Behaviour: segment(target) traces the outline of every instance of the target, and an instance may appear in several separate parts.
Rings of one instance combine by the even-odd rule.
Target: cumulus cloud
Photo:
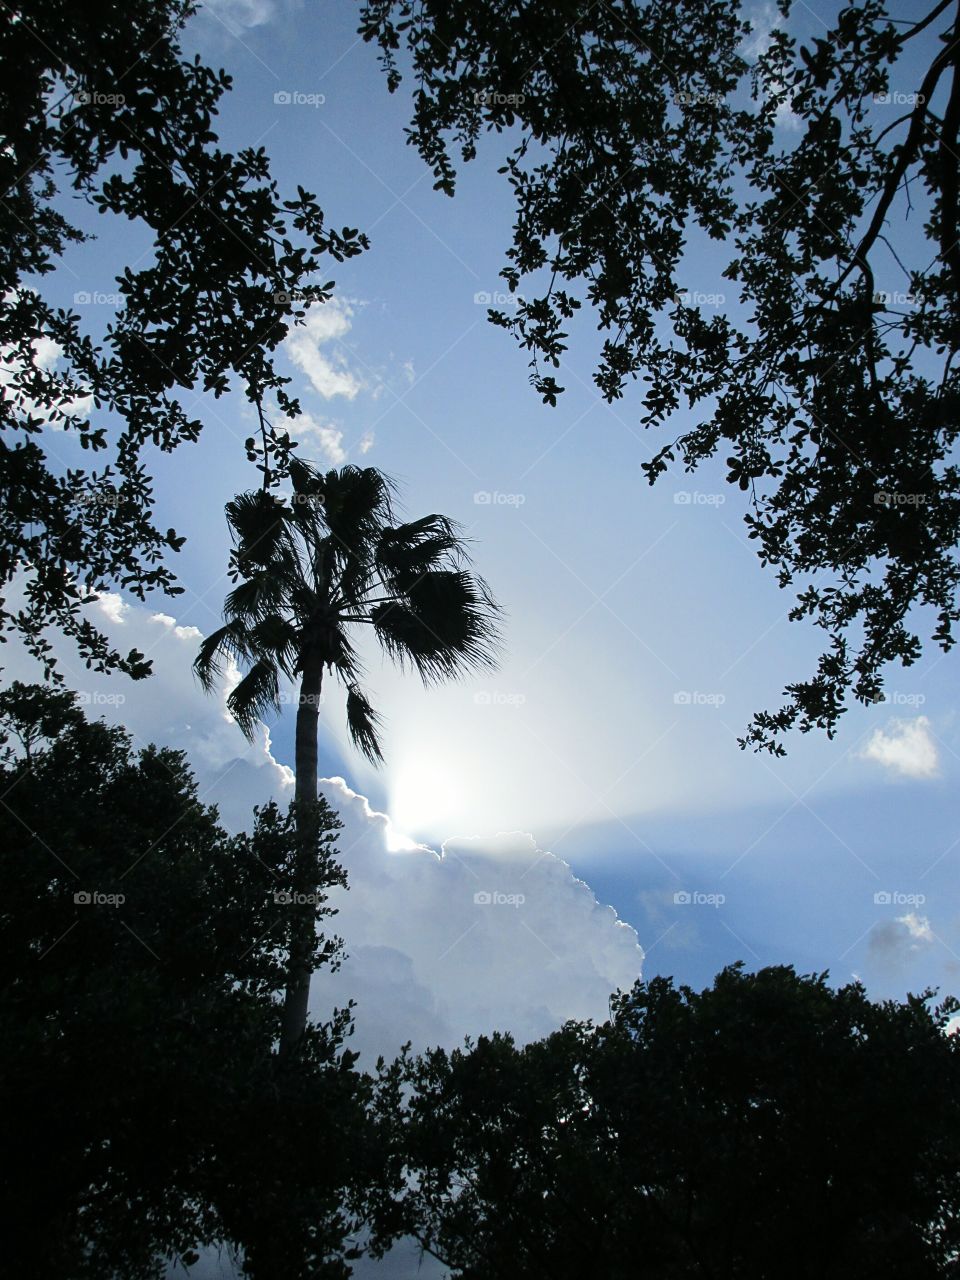
[[[31,343],[30,364],[0,360],[0,398],[17,400],[24,414],[46,419],[50,411],[37,403],[22,392],[12,388],[13,379],[31,367],[43,374],[54,373],[62,354],[62,348],[49,336],[41,336]],[[93,407],[93,397],[89,395],[67,400],[57,406],[63,414],[78,418],[88,417]],[[52,430],[63,431],[62,421],[50,420],[48,424]]]
[[[308,440],[313,448],[317,449],[325,462],[334,467],[342,466],[347,460],[347,452],[343,445],[344,435],[343,431],[329,423],[323,423],[309,413],[303,412],[295,419],[284,419],[284,429],[292,436]],[[366,452],[361,441],[360,450]]]
[[[96,606],[108,621],[117,626],[125,625],[124,614],[130,607],[122,601],[122,597],[117,593],[104,593],[97,598]],[[175,621],[170,619],[171,624]]]
[[[863,751],[864,758],[872,760],[902,775],[913,778],[928,778],[936,776],[939,766],[937,749],[930,732],[930,722],[927,716],[919,716],[912,720],[892,719],[886,729],[876,729]]]
[[[636,935],[561,859],[539,848],[532,834],[512,833],[490,840],[451,838],[438,851],[409,839],[341,778],[323,779],[320,787],[344,824],[337,841],[338,855],[349,876],[349,888],[335,892],[332,929],[345,940],[346,958],[337,974],[321,973],[314,979],[310,1010],[316,1018],[328,1018],[331,1008],[356,1000],[356,1031],[351,1043],[368,1069],[380,1053],[390,1059],[408,1039],[416,1049],[461,1044],[465,1036],[503,1029],[525,1042],[548,1033],[570,1018],[603,1020],[612,990],[629,987],[640,976],[643,954]],[[138,747],[153,742],[187,750],[203,802],[217,805],[225,827],[235,831],[250,827],[253,806],[274,799],[284,806],[293,796],[294,773],[274,757],[269,730],[262,724],[252,744],[244,740],[226,707],[226,697],[240,675],[233,667],[215,698],[203,695],[190,670],[201,634],[198,628],[110,593],[89,607],[98,625],[125,645],[139,648],[154,662],[154,676],[137,683],[71,668],[72,650],[54,642],[70,686],[81,691],[87,712],[126,726]],[[358,1280],[403,1280],[414,1265],[425,1278],[444,1274],[429,1258],[421,1265],[410,1242],[401,1242],[381,1263],[363,1259],[354,1270]],[[229,1258],[210,1249],[190,1272],[194,1280],[233,1280],[238,1275]],[[38,680],[38,664],[11,644],[5,657],[6,679]]]
[[[347,957],[339,973],[317,976],[312,1011],[320,1018],[352,997],[358,1004],[355,1042],[368,1066],[380,1052],[392,1057],[407,1038],[417,1047],[460,1044],[464,1036],[501,1028],[524,1040],[544,1035],[569,1018],[605,1018],[610,991],[631,985],[639,975],[643,956],[634,930],[623,923],[561,859],[539,848],[532,834],[512,833],[489,840],[452,838],[436,850],[410,840],[341,778],[323,780],[322,789],[344,824],[337,845],[351,887],[337,892],[334,928],[345,940]],[[96,622],[123,647],[137,646],[154,662],[154,675],[139,683],[82,670],[68,645],[55,645],[70,686],[83,692],[87,712],[128,727],[139,747],[151,742],[186,749],[205,803],[216,803],[229,830],[249,828],[254,805],[272,798],[285,805],[293,795],[293,772],[274,757],[269,731],[263,724],[251,744],[242,737],[224,702],[240,673],[233,669],[215,698],[204,695],[190,672],[200,632],[167,614],[105,594],[89,609]],[[39,679],[38,664],[10,644],[4,662],[6,679]]]
[[[928,918],[912,911],[904,915],[877,925],[871,930],[868,941],[869,955],[874,962],[887,969],[899,968],[935,940]]]
[[[124,651],[134,646],[153,662],[153,676],[137,683],[119,675],[107,676],[84,669],[71,645],[54,639],[54,648],[68,687],[78,692],[85,713],[128,728],[138,748],[150,742],[187,751],[204,803],[218,805],[223,824],[232,831],[250,828],[253,805],[274,798],[285,805],[293,794],[293,772],[272,756],[269,729],[261,725],[252,743],[247,743],[227,710],[225,698],[240,676],[236,669],[228,669],[225,684],[213,698],[203,694],[190,669],[203,634],[195,626],[180,625],[174,617],[122,599],[118,593],[105,593],[89,607],[90,619]],[[35,661],[10,642],[4,652],[4,680],[41,681],[43,672]]]
[[[337,930],[346,940],[348,956],[338,974],[318,977],[312,1001],[317,1016],[345,995],[358,1001],[356,1045],[364,1057],[393,1056],[405,1039],[413,1038],[415,1046],[460,1044],[464,1037],[506,1028],[523,1041],[547,1034],[568,1018],[605,1018],[610,991],[631,985],[640,974],[642,955],[634,929],[619,921],[613,908],[604,906],[561,858],[540,849],[532,835],[514,832],[491,839],[448,840],[439,852],[419,845],[389,853],[389,817],[375,812],[341,779],[323,780],[322,790],[345,824],[337,845],[351,885],[337,894]]]
[[[335,297],[325,303],[313,305],[308,311],[303,324],[293,329],[285,340],[283,346],[292,363],[306,375],[314,389],[326,400],[341,396],[352,401],[362,388],[362,381],[349,366],[345,353],[339,349],[329,354],[321,348],[340,342],[351,329],[354,309],[349,301]]]

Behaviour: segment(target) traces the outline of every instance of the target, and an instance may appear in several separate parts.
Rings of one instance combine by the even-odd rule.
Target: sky
[[[346,822],[340,846],[351,882],[336,923],[351,956],[339,977],[317,983],[312,1006],[318,1015],[348,994],[358,998],[358,1042],[368,1056],[414,1042],[449,1044],[498,1025],[530,1039],[573,1017],[604,1017],[610,990],[659,973],[701,988],[727,963],[787,964],[843,982],[858,976],[877,999],[924,988],[960,991],[960,910],[957,899],[960,659],[929,647],[914,668],[890,672],[886,704],[850,710],[833,742],[817,732],[791,739],[785,761],[742,753],[737,744],[754,711],[779,707],[783,686],[812,672],[820,650],[815,632],[785,619],[790,603],[747,543],[742,499],[716,466],[668,474],[651,490],[640,469],[662,440],[641,430],[638,389],[608,406],[590,380],[599,338],[582,315],[557,380],[568,389],[552,409],[529,388],[524,354],[486,319],[486,305],[504,305],[499,277],[513,216],[494,143],[460,173],[455,200],[432,190],[431,174],[405,139],[407,88],[390,97],[373,50],[356,36],[357,6],[347,0],[215,0],[190,21],[183,45],[235,77],[218,122],[226,146],[264,145],[281,188],[313,190],[331,223],[367,232],[371,251],[332,269],[336,295],[286,341],[280,360],[302,401],[301,453],[328,465],[374,465],[395,477],[408,518],[439,510],[465,526],[475,562],[505,609],[503,662],[493,675],[428,690],[369,654],[369,686],[385,719],[385,767],[375,771],[349,747],[337,693],[325,695],[319,748],[325,791]],[[188,537],[176,565],[185,594],[142,604],[111,594],[92,608],[111,636],[147,651],[157,673],[143,684],[89,675],[62,644],[57,649],[88,710],[131,728],[137,738],[187,749],[205,794],[234,829],[248,824],[252,804],[291,795],[294,715],[289,706],[248,746],[216,697],[204,697],[189,671],[199,638],[220,624],[228,546],[223,503],[257,481],[241,447],[250,425],[241,398],[198,404],[206,426],[200,443],[154,459],[160,524]],[[109,321],[117,271],[145,251],[141,234],[90,222],[99,239],[71,251],[53,287],[99,330]],[[723,307],[722,261],[698,246],[684,265],[684,287]],[[28,658],[6,646],[3,678],[37,676]],[[814,3],[797,20],[814,30],[823,25]],[[63,462],[78,465],[80,448],[62,439]]]

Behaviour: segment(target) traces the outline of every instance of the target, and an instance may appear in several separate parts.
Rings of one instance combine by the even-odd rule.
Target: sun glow
[[[453,834],[462,826],[466,796],[465,781],[454,764],[432,749],[414,753],[400,760],[391,771],[389,808],[391,818],[400,832],[413,831],[421,838]]]

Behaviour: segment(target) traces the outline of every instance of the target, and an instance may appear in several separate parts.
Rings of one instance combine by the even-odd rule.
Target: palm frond
[[[216,681],[222,676],[225,661],[231,657],[239,663],[251,657],[251,638],[245,620],[239,617],[232,619],[223,626],[203,639],[193,665],[193,669],[204,690],[210,693]]]
[[[261,656],[253,664],[227,699],[227,706],[241,730],[248,739],[252,739],[258,722],[268,710],[280,711],[279,671],[276,664]]]
[[[249,621],[265,618],[283,609],[287,603],[288,596],[286,574],[263,569],[242,580],[225,598],[224,613],[227,617],[242,618]]]
[[[328,472],[324,482],[326,523],[331,533],[349,543],[372,539],[392,518],[392,486],[390,480],[376,468],[364,468],[348,465],[340,469]]]
[[[258,622],[250,629],[251,647],[253,651],[274,662],[280,671],[292,679],[296,672],[301,643],[301,632],[295,625],[280,615],[269,615]]]
[[[434,514],[417,521],[384,530],[376,548],[376,563],[385,583],[392,589],[402,593],[408,590],[424,573],[447,565],[452,567],[465,557],[463,542],[457,525],[444,516]]]
[[[235,543],[237,564],[246,577],[258,568],[276,567],[288,562],[294,551],[288,528],[289,512],[282,502],[271,494],[259,490],[242,493],[227,504],[225,510]]]
[[[376,572],[375,551],[383,530],[392,520],[391,484],[378,469],[346,466],[337,471],[330,471],[326,477],[324,519],[329,535],[329,545],[336,571],[337,589],[345,600],[354,605],[365,594]]]
[[[348,685],[346,709],[349,730],[353,743],[372,764],[383,764],[383,756],[379,741],[379,730],[381,726],[381,718],[374,710],[364,694],[356,684]]]
[[[424,573],[412,587],[403,601],[378,605],[369,613],[378,638],[389,655],[401,664],[415,668],[426,684],[473,670],[488,669],[495,665],[500,642],[496,619],[500,611],[483,580],[465,570],[437,570]]]

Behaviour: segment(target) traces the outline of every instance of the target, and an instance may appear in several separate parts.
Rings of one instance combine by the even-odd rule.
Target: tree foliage
[[[247,670],[228,698],[228,707],[247,734],[268,709],[280,710],[280,679],[300,679],[312,663],[335,674],[346,689],[348,726],[354,744],[374,763],[382,759],[378,735],[379,717],[361,687],[362,669],[352,634],[357,625],[368,625],[388,657],[416,671],[425,683],[491,665],[495,657],[497,607],[484,580],[470,570],[464,539],[453,521],[436,513],[408,523],[395,523],[389,479],[376,469],[348,466],[324,473],[297,458],[289,464],[294,493],[287,499],[263,490],[241,494],[226,507],[234,543],[229,574],[236,585],[225,601],[225,625],[204,639],[194,668],[208,690],[230,657]]]
[[[586,302],[604,338],[595,381],[605,400],[616,400],[630,380],[643,379],[641,423],[677,432],[643,465],[651,484],[677,461],[689,470],[718,454],[750,504],[745,520],[760,557],[797,596],[790,619],[810,619],[826,634],[826,649],[813,676],[790,685],[782,708],[756,715],[741,745],[783,753],[781,738],[790,728],[834,730],[848,700],[878,701],[887,663],[916,661],[922,628],[946,651],[954,644],[959,577],[960,477],[955,461],[960,395],[956,357],[960,336],[960,177],[960,9],[946,0],[897,20],[880,0],[843,4],[828,27],[803,45],[789,33],[790,0],[781,0],[779,28],[757,33],[737,0],[619,0],[593,5],[547,0],[504,10],[495,0],[373,0],[362,7],[361,34],[378,43],[392,92],[408,67],[416,88],[409,139],[433,170],[438,188],[453,195],[456,157],[473,161],[484,133],[501,134],[502,169],[514,192],[516,220],[502,275],[517,304],[490,316],[531,353],[531,382],[547,403],[556,404],[569,323]],[[739,303],[709,316],[685,288],[690,249],[713,242]]]
[[[188,1261],[204,1243],[238,1248],[245,1273],[257,1277],[344,1277],[353,1222],[342,1206],[368,1154],[362,1137],[366,1087],[344,1042],[352,1027],[349,1008],[310,1028],[296,1064],[280,1065],[275,1053],[291,918],[288,904],[296,842],[292,816],[269,804],[257,812],[253,835],[227,836],[201,801],[182,753],[150,746],[135,754],[127,733],[60,712],[60,694],[34,686],[21,690],[18,708],[5,698],[5,722],[35,740],[29,767],[21,757],[0,770],[0,961],[5,979],[0,1004],[0,1137],[4,1153],[1,1238],[6,1272],[62,1280],[157,1277],[164,1258]],[[345,881],[330,844],[336,820],[325,812],[316,912],[319,923],[329,919],[328,890]],[[313,964],[338,964],[340,939],[320,934]]]
[[[382,1072],[379,1108],[394,1160],[394,1183],[381,1188],[376,1214],[381,1244],[406,1231],[464,1280],[550,1280],[596,1274],[613,1280],[721,1276],[760,1280],[775,1276],[864,1280],[956,1276],[960,1232],[958,1038],[942,1032],[955,1000],[931,1010],[929,992],[901,1003],[872,1004],[858,984],[832,991],[822,976],[799,977],[788,967],[749,974],[732,965],[700,994],[660,977],[614,997],[608,1023],[570,1023],[543,1040],[520,1048],[507,1035],[484,1038],[462,1050],[403,1057]]]
[[[52,672],[56,667],[44,629],[53,625],[74,638],[88,664],[141,677],[151,669],[141,653],[118,654],[81,611],[82,602],[111,584],[141,599],[150,590],[178,591],[168,560],[184,540],[156,520],[147,446],[167,452],[198,439],[203,424],[196,410],[204,392],[219,398],[235,390],[259,415],[260,434],[247,442],[249,453],[274,480],[283,474],[291,447],[288,435],[265,415],[268,401],[283,415],[299,412],[273,362],[276,348],[308,303],[328,300],[333,283],[318,274],[327,258],[342,262],[368,244],[355,228],[330,229],[314,196],[301,186],[291,198],[279,193],[263,147],[223,151],[213,125],[220,98],[230,86],[230,77],[180,53],[181,29],[197,7],[191,0],[97,0],[82,4],[26,0],[0,17],[0,56],[5,71],[0,97],[0,380],[0,591],[23,573],[24,605],[0,607],[1,628],[19,632]],[[79,312],[54,305],[44,288],[71,249],[90,235],[75,223],[78,198],[105,217],[131,223],[146,237],[145,252],[116,277],[121,303],[104,337],[90,331]],[[67,463],[75,440],[92,457],[88,469]]]

